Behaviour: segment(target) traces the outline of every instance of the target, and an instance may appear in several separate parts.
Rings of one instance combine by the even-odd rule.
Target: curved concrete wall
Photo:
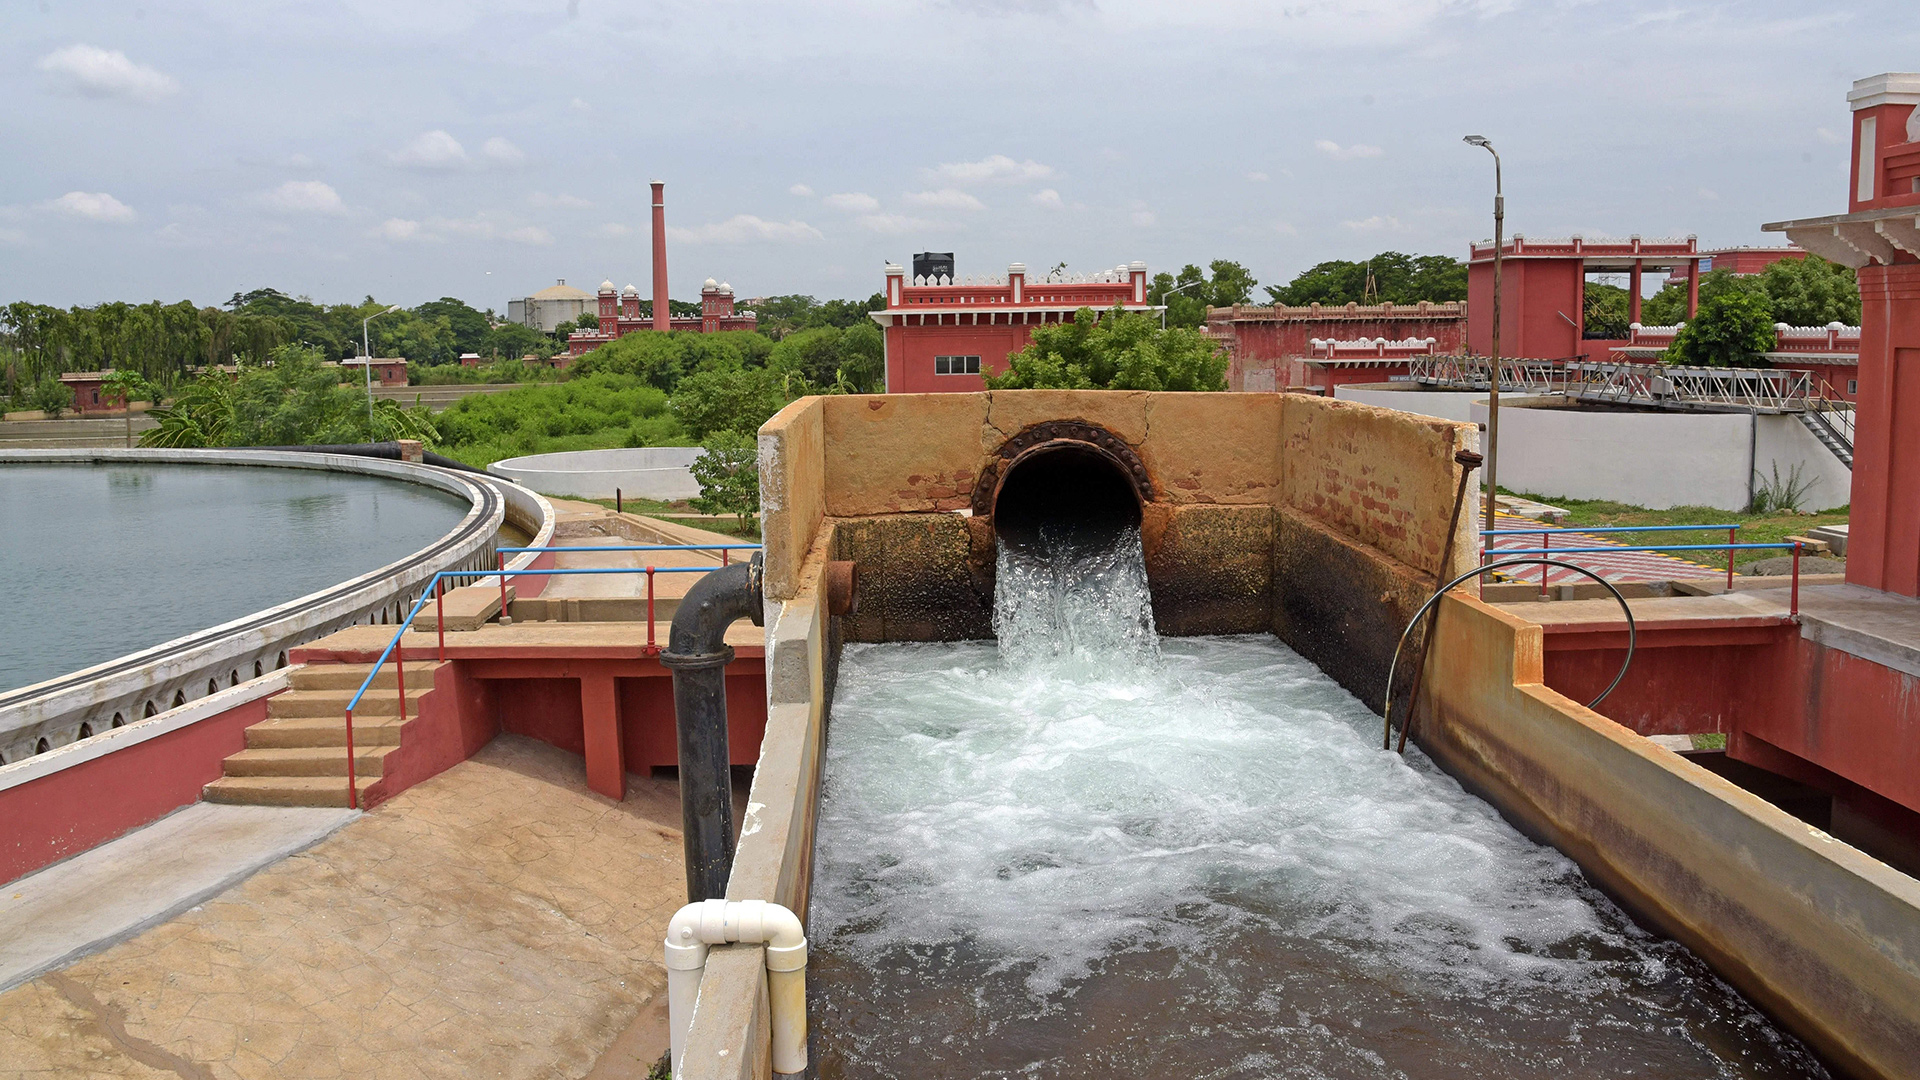
[[[30,755],[42,737],[54,748],[79,740],[83,722],[98,734],[111,730],[116,716],[126,723],[208,696],[210,682],[217,690],[254,677],[256,664],[263,673],[284,666],[287,650],[353,624],[398,622],[436,571],[493,567],[497,532],[510,511],[538,544],[551,542],[553,512],[544,499],[488,477],[398,461],[341,455],[259,450],[93,449],[0,451],[0,462],[79,463],[115,462],[221,464],[317,469],[387,477],[428,485],[469,500],[470,510],[450,532],[424,550],[325,590],[98,665],[0,695],[0,753],[9,763]],[[521,555],[510,566],[533,564],[534,555]]]
[[[697,497],[701,491],[689,468],[704,453],[700,447],[649,447],[549,453],[502,460],[489,466],[489,471],[539,492],[580,498],[613,499],[617,490],[624,496],[669,501]]]

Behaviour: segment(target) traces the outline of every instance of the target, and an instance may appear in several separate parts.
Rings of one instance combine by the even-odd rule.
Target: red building
[[[1024,263],[1010,264],[1006,276],[956,280],[948,275],[907,279],[905,268],[891,263],[885,268],[885,309],[870,314],[882,329],[885,342],[886,390],[892,394],[984,390],[984,374],[1004,372],[1009,356],[1029,344],[1034,326],[1071,321],[1080,307],[1105,312],[1117,306],[1132,311],[1150,312],[1160,310],[1147,301],[1147,264],[1137,262],[1089,275],[1049,275],[1048,279],[1028,282]]]
[[[1717,249],[1700,253],[1699,269],[1702,274],[1718,271],[1725,271],[1738,276],[1758,275],[1773,263],[1789,259],[1805,259],[1807,252],[1792,246],[1779,247],[1737,247]],[[1691,265],[1682,265],[1669,272],[1668,283],[1683,282],[1691,275]]]
[[[631,284],[616,293],[612,281],[602,281],[598,294],[598,329],[594,331],[576,331],[569,335],[569,355],[576,357],[629,333],[657,329],[659,320],[652,315],[642,316],[637,289]],[[736,313],[732,286],[708,278],[703,285],[701,295],[701,313],[696,316],[669,316],[667,329],[688,332],[711,333],[726,330],[754,330],[757,326],[756,316],[750,311]]]
[[[1407,343],[1442,354],[1460,352],[1465,344],[1467,303],[1459,302],[1422,302],[1416,304],[1269,306],[1240,305],[1208,309],[1206,330],[1229,349],[1228,385],[1232,391],[1272,391],[1293,388],[1318,388],[1330,395],[1336,386],[1354,382],[1376,382],[1407,374],[1406,355],[1349,356],[1345,353],[1374,349],[1374,342]],[[1341,346],[1330,353],[1319,346],[1328,341]]]
[[[1567,239],[1533,240],[1517,235],[1506,242],[1502,255],[1501,356],[1551,360],[1604,360],[1628,341],[1587,336],[1584,324],[1586,274],[1619,272],[1628,275],[1629,322],[1640,322],[1643,275],[1648,271],[1672,273],[1684,268],[1689,288],[1687,318],[1692,318],[1698,307],[1698,264],[1706,255],[1698,250],[1697,238],[1645,240],[1636,235],[1625,241],[1587,241],[1578,235]],[[1474,315],[1468,320],[1467,346],[1474,355],[1491,355],[1492,338],[1493,244],[1473,244],[1469,261],[1469,306]]]
[[[115,374],[111,368],[97,371],[64,373],[59,376],[59,381],[71,389],[73,396],[71,408],[79,413],[123,410],[126,406],[124,396],[116,392],[107,391],[104,384],[105,380]]]
[[[382,386],[405,386],[409,384],[407,361],[403,358],[375,358],[371,361],[372,369],[372,381]],[[359,384],[365,379],[364,369],[368,362],[365,358],[355,357],[341,360],[340,365],[343,369],[343,380]]]

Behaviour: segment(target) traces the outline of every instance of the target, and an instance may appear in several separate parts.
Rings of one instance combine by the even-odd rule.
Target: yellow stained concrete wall
[[[1443,767],[1528,830],[1577,860],[1594,881],[1713,964],[1717,971],[1832,1061],[1858,1076],[1891,1078],[1920,1076],[1920,883],[1543,685],[1541,628],[1458,591],[1443,601],[1426,675],[1417,741]]]
[[[764,590],[769,600],[782,600],[793,596],[798,586],[801,564],[825,513],[823,402],[830,399],[809,396],[791,403],[760,429],[758,442],[764,563]]]

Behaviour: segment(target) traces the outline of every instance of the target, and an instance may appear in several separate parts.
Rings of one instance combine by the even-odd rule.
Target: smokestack
[[[653,328],[658,331],[667,331],[670,327],[665,231],[663,182],[651,182],[652,196],[653,318]]]

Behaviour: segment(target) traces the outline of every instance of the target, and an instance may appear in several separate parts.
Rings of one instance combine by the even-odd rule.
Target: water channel
[[[199,465],[0,464],[0,546],[13,616],[0,623],[0,691],[39,682],[298,598],[406,557],[450,531],[468,511],[467,503],[435,488],[382,477],[287,468]]]
[[[814,1048],[822,1077],[1394,1077],[1487,1080],[1498,1076],[1823,1078],[1823,1067],[1685,949],[1641,929],[1554,849],[1530,841],[1413,749],[1405,759],[1378,749],[1379,717],[1273,637],[1155,638],[1136,531],[1109,548],[1048,544],[1000,556],[997,643],[848,645],[832,710],[811,911]]]

